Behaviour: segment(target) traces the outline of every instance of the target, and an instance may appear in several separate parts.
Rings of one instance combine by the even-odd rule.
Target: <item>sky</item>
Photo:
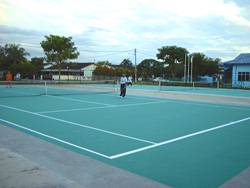
[[[123,59],[129,59],[135,64],[134,48],[137,50],[136,57],[136,64],[140,63],[144,59],[152,58],[155,59],[159,48],[173,45],[185,48],[191,53],[200,52],[211,58],[220,58],[222,62],[233,59],[241,53],[250,53],[250,0],[0,0],[0,45],[2,46],[8,43],[20,44],[26,51],[30,53],[30,58],[45,56],[39,42],[45,40],[45,36],[50,34],[71,37],[77,48],[80,53],[80,55],[76,61],[81,62],[86,62],[109,61],[114,64],[120,64]]]

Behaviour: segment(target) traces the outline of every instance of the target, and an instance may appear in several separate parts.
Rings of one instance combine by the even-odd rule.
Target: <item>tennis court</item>
[[[45,87],[35,86],[23,87],[15,86],[8,88],[0,85],[0,90],[3,95],[0,99],[0,126],[7,126],[41,139],[103,162],[126,170],[172,187],[217,187],[223,184],[250,166],[250,110],[249,106],[232,105],[168,99],[135,95],[128,94],[125,99],[121,99],[111,86],[112,90],[101,92],[91,92],[70,94],[64,92],[65,88],[52,88],[60,93],[53,95],[39,95]],[[33,96],[27,93],[34,92]]]

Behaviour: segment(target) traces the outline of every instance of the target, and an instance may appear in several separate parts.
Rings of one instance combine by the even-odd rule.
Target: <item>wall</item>
[[[238,73],[241,72],[250,72],[250,65],[235,65],[233,66],[232,75],[232,86],[235,87],[250,87],[250,81],[238,81]]]

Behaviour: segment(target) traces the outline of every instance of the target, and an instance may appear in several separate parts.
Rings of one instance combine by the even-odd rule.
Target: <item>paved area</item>
[[[18,154],[13,152],[8,149],[4,148],[0,148],[0,187],[3,188],[67,188],[65,187],[79,188],[83,187],[74,182],[63,177],[37,164]]]
[[[73,187],[90,188],[126,188],[130,187],[143,188],[166,188],[167,186],[129,172],[103,163],[84,156],[47,142],[36,138],[11,128],[0,125],[0,187],[3,188],[55,188]]]

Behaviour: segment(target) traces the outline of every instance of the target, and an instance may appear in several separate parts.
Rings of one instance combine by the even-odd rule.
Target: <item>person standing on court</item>
[[[130,84],[132,87],[132,76],[129,76],[128,79],[128,84],[127,82],[128,87]]]
[[[13,78],[11,73],[9,70],[6,75],[7,87],[6,85],[7,89],[9,86],[11,89],[11,82]]]
[[[126,85],[128,81],[126,76],[124,75],[126,74],[122,74],[122,77],[120,79],[120,96],[124,98],[126,94]]]

